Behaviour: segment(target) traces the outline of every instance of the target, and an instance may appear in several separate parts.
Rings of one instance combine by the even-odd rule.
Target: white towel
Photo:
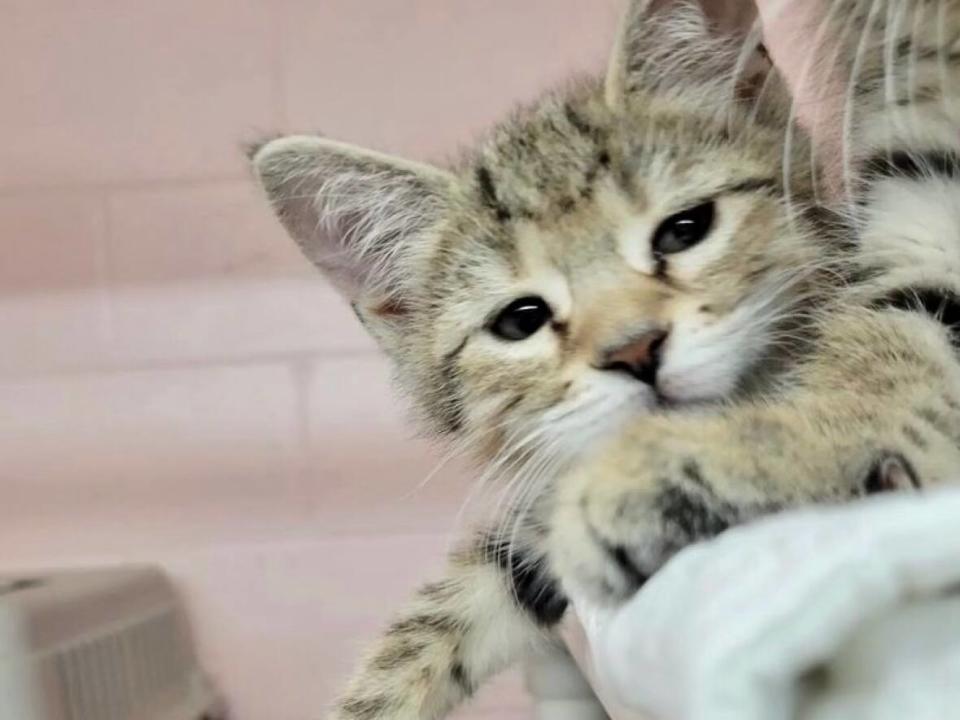
[[[603,610],[574,602],[589,645],[588,667],[601,697],[613,705],[658,720],[948,720],[960,717],[960,511],[959,491],[941,491],[924,495],[887,496],[845,506],[785,514],[727,532],[716,540],[689,548],[677,556],[632,599],[617,610]]]

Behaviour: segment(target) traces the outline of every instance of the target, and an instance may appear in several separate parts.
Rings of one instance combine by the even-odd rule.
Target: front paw
[[[619,602],[629,597],[676,552],[695,542],[713,537],[734,525],[800,504],[847,502],[872,493],[919,488],[921,484],[917,471],[907,458],[898,452],[869,450],[866,457],[845,464],[852,469],[851,475],[831,476],[828,468],[837,466],[837,457],[804,456],[831,462],[827,467],[798,462],[766,467],[759,463],[757,452],[727,452],[723,444],[695,442],[683,436],[661,432],[656,440],[640,441],[633,435],[629,449],[614,447],[583,462],[559,480],[549,537],[550,566],[569,597],[604,603]]]
[[[553,570],[569,595],[603,603],[619,602],[629,597],[673,554],[696,540],[715,536],[743,518],[734,506],[720,499],[705,481],[698,461],[683,453],[654,447],[642,453],[643,465],[618,466],[601,458],[585,462],[560,482],[550,530],[550,555]]]

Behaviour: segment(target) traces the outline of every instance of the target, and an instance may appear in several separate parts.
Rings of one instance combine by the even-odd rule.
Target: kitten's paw
[[[740,514],[733,506],[719,499],[704,481],[697,461],[669,448],[652,448],[643,454],[644,464],[623,468],[601,461],[588,462],[564,478],[559,485],[550,538],[551,566],[571,597],[584,597],[604,603],[619,602],[629,597],[674,553],[696,540],[714,536],[741,519]]]
[[[630,455],[641,462],[624,464],[625,453],[615,452],[586,461],[559,480],[549,539],[551,568],[571,598],[585,597],[595,602],[616,603],[629,597],[676,552],[697,541],[712,538],[734,525],[799,504],[848,501],[879,492],[913,490],[921,486],[916,469],[900,452],[869,450],[869,462],[849,461],[849,467],[861,467],[847,478],[826,475],[815,468],[778,466],[764,470],[751,453],[729,453],[717,446],[661,436],[658,440],[633,446]],[[782,480],[779,490],[769,480]],[[821,478],[822,484],[808,482],[810,478]],[[619,458],[620,464],[607,460],[608,456]]]

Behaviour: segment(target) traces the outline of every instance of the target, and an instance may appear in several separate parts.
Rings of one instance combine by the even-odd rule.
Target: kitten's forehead
[[[467,195],[462,227],[450,236],[438,256],[447,259],[443,295],[457,298],[462,307],[490,311],[522,293],[549,295],[552,304],[567,305],[578,286],[604,284],[607,276],[630,282],[623,272],[653,273],[649,239],[662,219],[711,197],[714,192],[747,179],[779,176],[779,153],[767,152],[761,128],[745,137],[731,138],[726,127],[713,119],[698,116],[689,106],[654,96],[636,98],[628,107],[610,109],[598,84],[586,82],[546,96],[499,125],[460,168],[461,186]],[[689,262],[684,274],[699,272],[712,257],[698,255]]]
[[[615,129],[614,117],[602,102],[598,87],[584,87],[568,94],[547,96],[541,102],[522,111],[496,128],[470,159],[464,172],[466,185],[472,188],[479,203],[501,221],[526,220],[541,221],[571,212],[579,205],[590,200],[594,182],[609,169],[611,146]]]
[[[768,152],[761,128],[754,128],[748,136],[731,137],[728,129],[714,118],[700,116],[687,105],[655,96],[638,97],[627,107],[614,110],[606,105],[599,84],[585,82],[564,92],[547,95],[536,104],[522,110],[497,127],[461,169],[461,178],[481,211],[503,225],[525,220],[546,226],[560,224],[596,204],[598,190],[611,184],[641,207],[652,188],[669,195],[671,191],[706,192],[732,178],[752,171],[775,175],[780,154]]]

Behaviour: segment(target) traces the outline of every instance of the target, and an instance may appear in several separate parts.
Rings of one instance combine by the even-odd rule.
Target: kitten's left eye
[[[715,204],[712,200],[671,216],[662,222],[655,232],[652,241],[652,248],[655,256],[660,256],[677,253],[686,250],[702,241],[708,234],[712,228],[715,215]]]

